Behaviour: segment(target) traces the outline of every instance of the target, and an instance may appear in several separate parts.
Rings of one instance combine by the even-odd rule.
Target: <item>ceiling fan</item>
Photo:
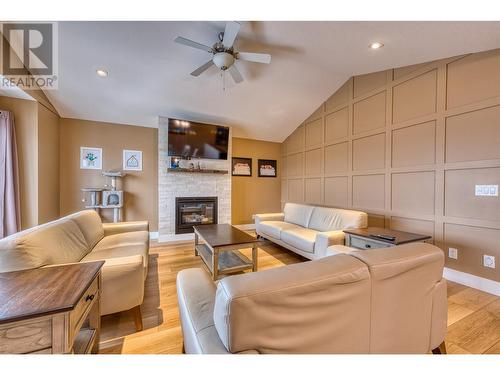
[[[269,64],[271,61],[271,54],[244,52],[240,52],[234,51],[233,46],[241,26],[240,22],[231,21],[226,23],[225,31],[218,34],[219,41],[215,43],[212,47],[178,36],[174,41],[177,43],[202,50],[212,54],[212,58],[207,62],[192,72],[191,75],[196,77],[214,65],[222,72],[228,71],[235,82],[239,83],[243,81],[243,77],[235,65],[236,60],[241,60],[245,61]]]

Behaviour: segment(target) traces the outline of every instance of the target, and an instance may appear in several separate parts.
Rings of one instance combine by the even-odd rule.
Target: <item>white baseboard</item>
[[[194,239],[194,233],[187,233],[183,234],[174,234],[160,235],[158,239],[158,242],[178,243],[182,242],[193,241]]]
[[[443,273],[443,277],[448,280],[461,284],[498,296],[500,296],[500,282],[495,281],[473,275],[445,267]]]
[[[255,224],[253,223],[251,224],[243,224],[235,225],[233,226],[241,230],[255,230]]]
[[[149,232],[149,236],[150,240],[157,240],[159,237],[159,232]]]

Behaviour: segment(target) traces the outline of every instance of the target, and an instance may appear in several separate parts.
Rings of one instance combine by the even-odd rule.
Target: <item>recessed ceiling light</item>
[[[384,45],[383,43],[379,42],[374,42],[369,45],[369,47],[372,49],[379,49],[383,47]]]
[[[97,75],[101,77],[107,77],[108,75],[108,71],[104,69],[97,69],[96,72]]]

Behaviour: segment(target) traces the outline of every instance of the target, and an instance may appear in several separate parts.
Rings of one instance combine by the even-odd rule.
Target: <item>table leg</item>
[[[90,313],[89,314],[89,324],[90,328],[96,329],[95,336],[95,340],[91,352],[93,354],[97,354],[99,350],[100,335],[101,321],[100,310],[101,290],[101,275],[99,274],[98,278],[99,292],[97,297],[97,301],[95,301]]]
[[[212,263],[212,277],[215,282],[218,278],[218,266],[219,252],[217,248],[214,248],[213,250]]]
[[[198,245],[199,239],[198,241],[198,236],[197,232],[194,232],[195,238],[195,256],[198,256],[198,252],[196,246]]]
[[[255,272],[257,271],[258,265],[258,249],[257,245],[254,244],[252,248],[252,271]]]

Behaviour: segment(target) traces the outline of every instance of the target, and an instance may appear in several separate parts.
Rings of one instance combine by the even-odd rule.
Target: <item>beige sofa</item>
[[[272,354],[299,353],[427,353],[443,347],[447,324],[446,282],[442,277],[444,262],[443,252],[432,244],[414,243],[385,249],[361,250],[279,268],[223,278],[216,287],[204,269],[189,269],[178,272],[177,289],[185,352],[211,354],[237,353]]]
[[[103,223],[97,213],[91,210],[86,210],[62,218],[15,234],[0,240],[0,272],[5,272],[71,263],[104,260],[105,264],[102,269],[101,315],[133,309],[137,330],[143,329],[139,306],[143,303],[144,285],[148,269],[149,235],[149,227],[148,222]]]
[[[367,214],[359,211],[314,206],[291,203],[286,203],[284,207],[284,213],[255,214],[255,221],[256,231],[258,235],[280,245],[309,259],[317,259],[327,255],[327,247],[338,244],[343,245],[345,240],[344,229],[363,228],[367,227]]]

